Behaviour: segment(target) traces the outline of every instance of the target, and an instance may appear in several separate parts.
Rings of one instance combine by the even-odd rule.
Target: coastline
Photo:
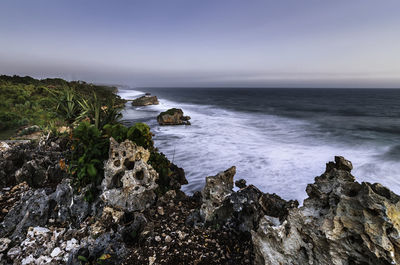
[[[343,157],[335,156],[335,161],[327,163],[324,172],[306,187],[307,197],[300,208],[298,201],[281,199],[280,194],[262,192],[252,183],[236,178],[236,166],[216,174],[204,174],[205,184],[200,191],[189,196],[180,189],[185,180],[184,171],[172,163],[170,167],[176,173],[166,182],[159,182],[160,174],[153,169],[158,165],[150,160],[151,151],[129,140],[119,141],[110,138],[110,150],[105,164],[100,196],[91,201],[86,200],[83,193],[75,193],[72,178],[68,176],[61,159],[70,148],[65,137],[43,137],[37,142],[17,143],[13,145],[2,145],[0,164],[8,172],[1,172],[2,180],[0,203],[2,207],[0,236],[2,264],[46,262],[52,264],[83,264],[101,262],[105,264],[330,264],[342,264],[346,262],[384,264],[399,263],[400,250],[397,246],[399,239],[398,213],[400,213],[400,197],[382,185],[356,182],[352,174],[353,164]]]
[[[298,113],[296,105],[284,103],[294,96],[282,94],[275,95],[278,90],[255,95],[251,89],[247,97],[243,90],[229,92],[212,89],[182,93],[183,89],[167,90],[157,95],[156,91],[148,90],[160,98],[160,104],[146,107],[132,107],[128,105],[124,114],[125,124],[131,125],[138,121],[147,123],[155,134],[154,139],[156,146],[165,154],[186,170],[189,183],[182,188],[189,194],[201,190],[204,185],[204,175],[212,175],[233,165],[237,165],[237,176],[244,179],[260,188],[263,192],[276,193],[288,200],[295,199],[302,201],[307,197],[305,190],[308,183],[312,183],[314,178],[324,170],[324,164],[338,154],[342,155],[354,163],[354,173],[360,181],[373,182],[379,181],[384,185],[392,188],[396,193],[400,193],[400,167],[397,150],[389,151],[400,144],[395,133],[376,132],[368,128],[374,123],[382,129],[389,127],[397,128],[399,119],[395,116],[392,123],[386,122],[392,117],[380,118],[384,114],[373,110],[379,106],[369,107],[372,114],[361,116],[351,116],[356,108],[348,103],[365,99],[357,94],[343,104],[344,110],[349,109],[349,113],[340,114],[335,111],[326,113],[325,109],[333,106],[337,110],[336,100],[340,99],[341,91],[336,92],[335,101],[318,112],[307,112],[307,119],[296,117]],[[161,112],[174,107],[180,108],[192,118],[192,127],[159,127],[155,117]],[[269,110],[267,105],[274,99],[284,107],[289,109],[282,113],[275,110]],[[326,99],[323,94],[317,92],[314,97],[302,96],[300,103],[322,97]],[[382,92],[374,97],[382,100],[388,97],[397,98],[396,94],[386,94]],[[251,112],[234,108],[238,105],[254,105]],[[144,94],[146,89],[138,92],[127,90],[124,95],[132,94],[131,98]],[[263,100],[253,101],[256,96],[262,98],[271,97],[266,105]],[[300,96],[302,91],[297,90],[296,97]],[[169,97],[163,96],[171,92]],[[390,109],[395,107],[390,103]],[[306,109],[310,106],[305,104]]]

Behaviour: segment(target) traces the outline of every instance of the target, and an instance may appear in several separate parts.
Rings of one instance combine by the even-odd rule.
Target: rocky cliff
[[[232,191],[233,183],[234,167],[213,177],[207,177],[206,185],[203,191],[203,201],[200,212],[204,221],[211,223],[227,223],[239,230],[251,232],[255,256],[255,264],[335,264],[339,265],[362,264],[400,264],[400,242],[400,197],[381,185],[355,181],[355,177],[351,174],[352,166],[351,162],[341,157],[335,157],[335,161],[327,164],[325,173],[315,179],[314,183],[308,185],[306,191],[309,197],[305,200],[303,206],[299,208],[297,201],[286,201],[274,194],[266,194],[261,192],[253,186],[242,187],[237,193]]]
[[[289,210],[288,216],[279,222],[274,221],[266,215],[260,220],[258,228],[252,231],[257,263],[262,264],[362,264],[400,264],[400,240],[399,236],[400,228],[400,197],[393,193],[387,188],[379,184],[363,183],[356,182],[354,177],[350,173],[352,166],[350,162],[341,157],[335,157],[335,163],[331,162],[327,164],[326,172],[320,176],[315,178],[315,183],[307,186],[308,197],[302,207]]]

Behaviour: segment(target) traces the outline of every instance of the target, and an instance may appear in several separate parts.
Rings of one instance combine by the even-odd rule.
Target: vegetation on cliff
[[[77,121],[87,118],[95,120],[96,116],[103,116],[103,120],[107,122],[112,121],[112,117],[118,116],[115,110],[122,107],[124,102],[116,93],[117,89],[115,87],[96,85],[80,81],[73,81],[69,82],[59,78],[38,80],[28,76],[24,77],[0,75],[0,132],[7,130],[16,130],[24,126],[33,125],[37,125],[44,129],[48,129],[59,126],[67,126]]]
[[[11,130],[15,134],[18,129],[25,134],[40,130],[50,132],[54,135],[60,135],[60,128],[68,127],[73,130],[65,130],[63,137],[69,139],[71,150],[65,158],[66,164],[65,168],[73,178],[76,191],[85,191],[85,196],[90,202],[98,193],[97,188],[104,176],[104,166],[103,161],[107,159],[110,142],[108,138],[113,137],[118,143],[128,139],[151,152],[150,163],[160,175],[160,184],[159,192],[163,193],[171,187],[180,187],[176,180],[171,182],[171,178],[180,179],[178,182],[185,183],[184,172],[168,160],[164,154],[158,152],[154,145],[149,127],[143,123],[138,123],[131,127],[127,127],[119,122],[122,116],[121,111],[124,105],[125,101],[116,94],[117,90],[115,87],[96,85],[80,81],[73,81],[69,82],[59,78],[38,80],[31,77],[8,76],[2,75],[0,79],[0,131]],[[69,136],[65,133],[69,131]]]

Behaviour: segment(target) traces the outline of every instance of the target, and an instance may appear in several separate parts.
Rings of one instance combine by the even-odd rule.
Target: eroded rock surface
[[[53,139],[43,139],[40,145],[37,145],[28,141],[16,141],[0,142],[0,188],[12,186],[25,181],[32,187],[38,188],[48,185],[56,185],[61,179],[61,178],[66,176],[66,171],[61,167],[64,160],[65,154],[69,151],[62,151],[65,150],[69,150],[65,139],[59,138]]]
[[[123,210],[130,211],[142,210],[148,207],[154,202],[156,197],[155,190],[158,186],[156,182],[158,178],[158,173],[147,162],[150,155],[149,151],[127,140],[120,144],[112,138],[110,140],[110,157],[105,166],[105,177],[102,183],[103,192],[100,197],[106,204]]]
[[[287,217],[283,217],[282,222],[273,222],[270,217],[266,216],[261,219],[257,230],[252,232],[257,264],[335,264],[339,265],[356,264],[400,264],[400,197],[396,195],[380,184],[358,183],[350,172],[352,168],[351,162],[341,157],[335,157],[335,163],[331,162],[327,164],[326,172],[320,176],[315,178],[315,184],[309,184],[306,191],[309,197],[304,201],[304,207],[289,209]]]
[[[190,117],[188,116],[184,116],[182,109],[173,108],[161,113],[157,116],[157,122],[161,125],[190,125],[190,121],[189,123]]]
[[[298,201],[285,201],[275,194],[265,194],[253,185],[246,186],[245,181],[241,180],[239,184],[242,188],[236,192],[233,191],[233,178],[236,171],[235,166],[231,168],[215,176],[206,178],[206,184],[202,192],[202,205],[200,209],[200,214],[203,220],[207,223],[216,223],[220,225],[228,225],[238,231],[243,232],[249,232],[254,229],[258,229],[258,223],[263,216],[268,215],[273,218],[279,223],[279,219],[286,218],[289,209],[298,207]]]
[[[215,211],[222,206],[224,200],[232,193],[233,185],[233,178],[236,172],[236,167],[232,166],[232,167],[223,172],[221,172],[215,176],[210,176],[206,177],[206,183],[202,193],[203,202],[200,209],[200,214],[206,222],[214,220],[215,215]]]

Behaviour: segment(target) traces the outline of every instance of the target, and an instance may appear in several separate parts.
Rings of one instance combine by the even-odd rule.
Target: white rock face
[[[377,265],[390,264],[400,264],[400,197],[393,193],[388,189],[379,184],[361,183],[356,182],[350,171],[352,167],[351,162],[346,160],[342,157],[335,157],[336,163],[329,162],[325,174],[315,178],[315,184],[309,184],[306,191],[309,196],[302,207],[290,209],[287,217],[281,224],[266,217],[262,218],[256,231],[251,231],[256,258],[256,264],[317,264],[330,265],[373,264]]]
[[[107,204],[118,209],[129,211],[143,210],[152,204],[156,197],[154,190],[159,186],[155,183],[158,178],[158,174],[147,162],[150,156],[149,151],[139,146],[128,140],[125,141],[120,144],[110,137],[110,154],[109,159],[105,165],[105,177],[102,183],[103,192],[100,197]]]

